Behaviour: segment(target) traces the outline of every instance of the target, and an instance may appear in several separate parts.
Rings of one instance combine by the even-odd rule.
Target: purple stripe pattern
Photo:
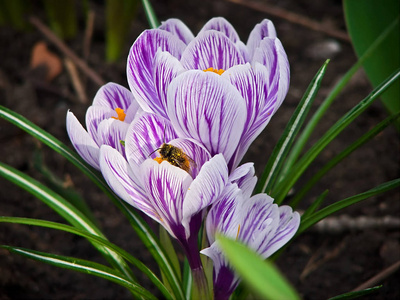
[[[134,96],[144,111],[157,114],[171,121],[174,128],[180,137],[195,139],[204,145],[211,154],[222,153],[227,160],[230,172],[237,167],[250,145],[265,127],[281,104],[287,94],[290,76],[288,59],[276,33],[275,27],[270,20],[264,20],[255,26],[249,36],[247,44],[242,42],[233,26],[225,18],[217,17],[207,22],[196,36],[178,19],[168,19],[157,29],[148,30],[142,33],[133,44],[128,58],[127,71],[128,82]],[[210,68],[223,71],[222,75],[217,75],[213,72],[201,72]]]
[[[219,200],[211,207],[206,220],[206,228],[210,247],[202,250],[201,253],[211,258],[214,264],[213,275],[215,299],[228,299],[238,284],[239,279],[233,271],[224,257],[215,238],[215,233],[219,232],[231,238],[239,240],[253,249],[263,258],[267,258],[273,254],[290,240],[296,232],[300,224],[300,216],[297,212],[293,212],[290,206],[283,206],[279,207],[273,203],[273,199],[265,194],[258,194],[250,197],[248,193],[240,188],[241,186],[246,188],[251,181],[249,179],[252,175],[252,168],[244,165],[235,170],[229,179],[234,179],[231,183],[226,186]]]
[[[129,125],[134,119],[137,113],[141,111],[141,108],[129,90],[115,83],[108,83],[99,89],[95,96],[92,104],[88,109],[86,113],[86,131],[72,112],[68,112],[66,120],[68,134],[72,143],[76,150],[85,161],[93,167],[100,170],[99,159],[99,150],[101,145],[108,145],[116,149],[123,155],[125,155],[125,148],[123,144]],[[118,119],[117,108],[123,110],[125,114],[124,120]]]

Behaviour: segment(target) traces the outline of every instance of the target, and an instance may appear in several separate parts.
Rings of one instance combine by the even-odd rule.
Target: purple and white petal
[[[275,28],[273,24],[270,20],[266,19],[264,19],[261,23],[257,24],[251,32],[248,39],[247,44],[248,49],[250,56],[251,57],[252,57],[256,48],[259,47],[261,40],[262,40],[266,37],[274,38],[277,36]]]
[[[186,230],[187,237],[190,237],[190,230],[189,225],[191,217],[218,200],[219,197],[228,181],[228,171],[226,163],[222,155],[218,154],[205,163],[198,175],[193,181],[188,190],[183,205],[183,216],[182,223]]]
[[[179,238],[183,233],[181,221],[183,217],[183,202],[190,185],[193,180],[187,172],[165,161],[160,164],[152,159],[148,159],[140,167],[142,185],[148,197],[152,201],[152,205],[156,212],[158,220],[170,233],[174,237]]]
[[[209,72],[196,71],[192,70],[184,73],[179,76],[171,82],[168,92],[168,115],[176,131],[180,137],[192,138],[202,143],[212,155],[222,153],[227,161],[230,159],[238,144],[243,131],[243,128],[246,117],[246,107],[243,99],[237,90],[228,82],[215,73]]]
[[[243,198],[246,199],[250,198],[251,195],[254,189],[257,182],[257,178],[255,175],[254,163],[246,163],[242,165],[235,169],[231,173],[229,177],[229,181],[233,183],[236,183],[240,189],[241,189],[243,194]]]
[[[171,123],[166,119],[158,115],[142,112],[130,125],[127,132],[125,142],[125,151],[127,159],[131,165],[139,165],[149,158],[155,158],[157,155],[156,150],[165,142],[167,143],[177,137]]]
[[[163,117],[167,117],[167,111],[166,113],[167,103],[167,92],[170,82],[185,70],[177,58],[176,58],[169,53],[164,51],[158,51],[155,56],[154,61],[154,70],[153,74],[155,90],[157,95],[160,107],[159,108],[159,112]]]
[[[300,216],[298,212],[294,212],[290,206],[280,206],[279,209],[280,216],[279,219],[279,224],[273,237],[266,243],[262,243],[260,246],[260,254],[265,258],[270,256],[274,253],[284,245],[294,236],[298,229],[300,224]]]
[[[279,108],[285,97],[289,88],[290,74],[288,59],[280,40],[276,38],[265,38],[260,42],[260,46],[255,51],[252,63],[253,65],[257,62],[265,66],[269,73],[268,79],[269,81],[269,98],[276,98],[273,113]]]
[[[102,106],[90,106],[87,110],[85,118],[86,120],[86,127],[88,131],[88,132],[97,144],[99,147],[102,144],[101,139],[98,135],[98,128],[101,122],[108,119],[117,118],[118,116],[117,112],[108,107]]]
[[[173,18],[172,18],[165,21],[161,22],[161,24],[158,28],[169,32],[176,36],[182,41],[186,44],[188,44],[191,40],[195,39],[193,34],[190,30],[181,20]]]
[[[184,68],[190,70],[192,69],[205,70],[209,68],[220,69],[226,70],[235,65],[244,63],[245,61],[242,55],[232,41],[224,34],[213,30],[209,30],[201,33],[188,45],[182,55],[181,62]]]
[[[143,110],[151,112],[161,112],[161,105],[155,90],[153,74],[154,64],[154,57],[158,50],[167,51],[172,55],[178,59],[180,59],[182,53],[186,46],[179,38],[164,30],[155,29],[144,31],[137,39],[132,46],[129,53],[127,65],[127,75],[128,81],[131,91]]]
[[[120,153],[116,150],[104,144],[100,149],[100,163],[101,171],[106,181],[116,194],[129,204],[142,211],[154,219],[158,218],[156,214],[139,183],[135,175],[133,175],[129,165]]]
[[[100,145],[108,145],[117,150],[125,157],[125,148],[124,144],[129,124],[118,120],[112,119],[107,119],[109,120],[104,120],[99,124],[98,129],[97,135],[101,141]]]
[[[71,141],[74,147],[81,157],[90,165],[99,171],[100,167],[98,162],[99,158],[99,147],[89,134],[83,127],[72,112],[68,111],[66,121],[66,125],[68,134]]]
[[[241,220],[240,215],[236,213],[237,207],[240,201],[243,201],[242,193],[238,188],[236,184],[227,184],[217,202],[213,204],[207,216],[206,222],[206,226],[207,236],[210,244],[215,243],[215,235],[217,231],[222,233],[232,238],[236,238],[238,233],[238,227]]]
[[[111,82],[104,85],[99,89],[94,98],[92,106],[108,107],[112,110],[115,110],[115,108],[120,108],[126,110],[132,105],[138,105],[135,99],[130,91],[124,87],[115,83]]]
[[[227,37],[234,43],[235,43],[241,40],[240,39],[236,31],[232,25],[225,18],[221,17],[215,17],[211,19],[203,26],[203,27],[199,33],[199,34],[209,30],[215,30],[222,33]]]

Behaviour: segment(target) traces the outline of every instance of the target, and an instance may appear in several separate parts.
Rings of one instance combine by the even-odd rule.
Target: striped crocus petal
[[[191,70],[184,73],[179,76],[172,81],[168,91],[168,116],[173,126],[180,137],[188,138],[192,138],[203,144],[212,155],[222,153],[227,161],[231,158],[238,144],[243,131],[244,123],[246,119],[246,107],[243,99],[235,87],[215,73]]]
[[[191,40],[195,39],[193,34],[190,30],[181,20],[173,18],[166,20],[165,22],[164,20],[158,28],[159,29],[167,31],[178,37],[178,38],[186,44],[188,44]]]
[[[127,77],[130,88],[135,98],[139,103],[143,110],[156,113],[162,113],[162,106],[156,92],[153,75],[154,69],[154,58],[158,50],[166,51],[178,59],[180,59],[182,53],[186,46],[178,37],[167,31],[158,29],[145,30],[137,39],[132,46],[129,53],[127,64]]]
[[[274,38],[277,36],[275,28],[273,24],[270,20],[266,19],[264,19],[261,23],[257,24],[251,32],[248,39],[247,44],[248,51],[250,55],[250,57],[253,57],[256,48],[259,47],[261,41],[266,37]]]
[[[229,182],[234,183],[236,183],[238,187],[242,192],[245,199],[250,198],[251,194],[252,194],[254,189],[257,182],[257,178],[255,175],[254,163],[246,163],[238,167],[232,172],[230,174],[229,178]]]
[[[107,183],[119,197],[134,207],[142,211],[154,219],[158,221],[158,216],[147,197],[137,177],[133,172],[125,158],[116,150],[109,146],[103,145],[100,149],[100,165],[101,171]]]
[[[126,111],[132,104],[138,110],[139,106],[132,94],[129,90],[122,86],[115,83],[111,82],[102,86],[97,92],[94,98],[92,105],[95,106],[106,107],[112,110],[115,110],[115,108],[120,108]]]
[[[66,119],[66,126],[68,134],[72,144],[78,153],[87,163],[93,167],[98,170],[100,169],[99,162],[99,147],[96,143],[91,136],[83,127],[72,112],[68,111]]]
[[[231,269],[231,274],[228,273],[229,265],[225,258],[221,255],[221,251],[215,239],[215,232],[219,232],[231,238],[239,240],[259,253],[262,257],[266,258],[273,254],[291,239],[298,229],[300,222],[300,217],[297,212],[293,212],[291,208],[287,206],[283,206],[279,207],[274,203],[272,198],[265,194],[259,194],[249,198],[245,199],[237,185],[233,184],[227,187],[220,201],[216,202],[212,207],[207,217],[206,222],[207,235],[211,244],[210,247],[200,251],[214,260],[214,289],[217,293],[222,290],[231,287],[231,292],[237,286],[238,280]],[[223,293],[217,297],[223,299],[227,299],[230,294]],[[230,285],[227,279],[231,280]]]
[[[184,68],[189,70],[194,69],[205,70],[211,67],[218,70],[220,69],[225,70],[235,65],[245,63],[244,58],[233,42],[223,33],[213,30],[209,30],[198,34],[194,40],[188,45],[182,54],[181,62]]]
[[[150,113],[142,112],[129,127],[126,136],[125,145],[126,157],[132,167],[139,165],[149,158],[155,158],[157,155],[156,151],[164,142],[168,142],[176,138],[177,136],[170,122],[161,116]]]
[[[157,221],[164,226],[171,235],[181,241],[186,240],[185,235],[185,230],[182,225],[183,211],[183,204],[186,194],[193,179],[186,171],[172,165],[166,161],[159,163],[151,159],[147,159],[140,167],[140,174],[141,184],[157,215]]]
[[[159,114],[164,117],[167,117],[167,92],[169,85],[174,78],[185,71],[179,60],[166,51],[161,51],[159,50],[156,54],[154,58],[154,68],[153,75],[155,91],[159,102]]]
[[[186,237],[189,238],[191,234],[192,223],[190,224],[192,217],[199,213],[204,209],[212,204],[219,199],[219,197],[228,181],[228,171],[226,163],[222,155],[220,154],[213,157],[201,167],[201,169],[196,178],[195,177],[186,194],[185,201],[183,204],[183,216],[182,223],[186,230]],[[198,228],[201,226],[198,223]]]
[[[97,135],[100,140],[100,145],[108,145],[117,150],[125,157],[125,149],[124,142],[129,125],[128,123],[113,119],[108,119],[103,121],[99,125]]]
[[[208,30],[213,30],[218,31],[222,33],[227,37],[234,43],[238,42],[240,40],[239,36],[234,28],[225,18],[221,17],[215,17],[211,19],[202,27],[202,28],[200,32],[201,33]]]

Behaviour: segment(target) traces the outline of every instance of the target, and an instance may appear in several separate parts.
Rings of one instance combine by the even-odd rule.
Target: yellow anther
[[[240,229],[240,225],[239,223],[237,233],[236,240],[238,240]]]
[[[123,109],[119,108],[115,108],[116,114],[117,112],[118,117],[111,117],[114,119],[121,120],[119,121],[124,121],[124,120],[126,116],[126,114],[125,114]]]
[[[155,157],[154,160],[160,164],[165,160],[160,156],[159,157]]]
[[[217,70],[219,69],[215,69],[211,67],[202,71],[206,72],[209,71],[209,72],[213,72],[219,75],[220,75],[226,71],[222,69]]]

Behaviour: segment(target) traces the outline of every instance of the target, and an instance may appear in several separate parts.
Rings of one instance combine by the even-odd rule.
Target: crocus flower
[[[256,251],[260,255],[264,258],[268,258],[270,256],[284,245],[293,237],[299,226],[300,221],[300,217],[298,213],[292,211],[291,207],[287,206],[279,206],[273,203],[273,199],[265,194],[259,194],[249,197],[249,190],[253,188],[249,182],[249,176],[244,176],[248,181],[237,181],[232,184],[228,184],[223,193],[220,200],[213,205],[208,214],[206,221],[206,229],[210,246],[200,252],[210,257],[213,261],[214,299],[228,299],[239,283],[239,278],[233,271],[221,251],[215,238],[215,233],[219,232],[227,236],[240,241]]]
[[[191,32],[182,22],[176,19],[169,19],[158,28],[144,31],[132,45],[128,59],[127,68],[128,83],[133,94],[145,111],[158,114],[170,120],[179,136],[195,139],[204,145],[212,155],[223,153],[231,171],[238,165],[251,143],[265,127],[282,102],[287,93],[289,82],[289,66],[286,55],[281,43],[277,37],[275,29],[271,21],[265,20],[255,26],[250,34],[246,45],[242,42],[232,25],[223,18],[212,18],[201,30],[196,37]]]
[[[76,150],[85,161],[93,167],[100,170],[99,159],[99,150],[101,145],[108,145],[116,149],[125,156],[123,143],[128,128],[135,116],[137,112],[141,110],[137,102],[129,90],[115,83],[108,83],[99,89],[94,98],[92,106],[89,107],[86,113],[86,124],[87,132],[83,127],[72,112],[68,111],[66,120],[68,134],[72,143]]]
[[[125,141],[125,157],[115,148],[105,145],[100,147],[100,168],[105,179],[110,186],[121,198],[159,223],[175,238],[180,242],[188,258],[192,270],[202,269],[197,243],[198,232],[202,222],[205,209],[218,199],[228,180],[228,172],[227,165],[222,155],[211,156],[203,146],[192,140],[177,138],[170,122],[166,119],[158,115],[142,112],[132,123],[128,130]],[[155,151],[167,144],[180,150],[175,156],[160,156],[160,151]],[[172,159],[177,157],[182,158],[190,165],[190,169],[185,170],[173,164]]]

